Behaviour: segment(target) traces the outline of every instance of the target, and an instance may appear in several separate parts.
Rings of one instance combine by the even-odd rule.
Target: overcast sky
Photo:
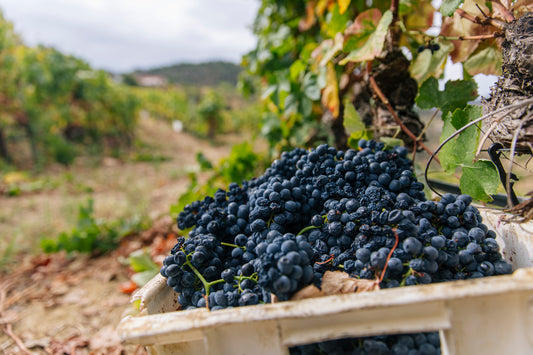
[[[254,47],[255,40],[250,28],[259,6],[259,0],[0,0],[0,6],[6,18],[14,23],[16,31],[28,45],[45,44],[82,58],[96,68],[119,72],[125,72],[140,68],[146,68],[183,62],[198,62],[221,59],[239,63],[242,55]]]
[[[15,28],[27,45],[45,44],[88,61],[95,68],[121,73],[183,62],[199,62],[222,59],[238,63],[243,55],[254,47],[256,40],[250,28],[260,5],[260,0],[0,0],[0,6],[6,18],[14,23]],[[487,95],[495,77],[476,76],[479,87],[479,93],[483,96]],[[462,66],[453,66],[448,62],[446,79],[462,79]]]

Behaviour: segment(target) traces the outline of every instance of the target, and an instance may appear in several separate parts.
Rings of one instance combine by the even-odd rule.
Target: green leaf
[[[136,284],[141,287],[145,285],[153,278],[159,273],[158,269],[156,270],[148,270],[141,272],[135,274],[131,276],[131,280]]]
[[[320,98],[320,94],[321,94],[319,86],[318,87],[317,77],[316,75],[310,72],[309,72],[304,76],[303,85],[303,90],[305,95],[310,99],[314,101],[319,100]]]
[[[426,110],[431,109],[436,107],[440,107],[440,102],[441,93],[438,88],[438,80],[434,77],[429,77],[420,87],[418,96],[415,101],[419,108]]]
[[[467,166],[463,167],[463,173],[460,182],[460,188],[463,193],[468,194],[477,200],[486,201],[491,201],[492,199],[491,195],[496,194],[500,182],[497,170],[494,164],[488,160],[480,160],[475,162],[472,166]]]
[[[353,105],[350,100],[345,100],[344,107],[345,105],[344,118],[344,126],[347,133],[350,134],[357,131],[362,131],[366,129],[365,125],[357,111]]]
[[[441,103],[440,107],[443,113],[448,111],[452,112],[458,108],[464,108],[468,102],[474,100],[477,96],[477,83],[473,80],[456,80],[446,82],[444,91],[442,96]]]
[[[292,81],[297,81],[299,77],[301,72],[305,70],[306,66],[305,62],[301,60],[297,60],[290,66],[289,70],[290,72],[290,77]]]
[[[300,112],[302,113],[303,117],[310,117],[312,113],[312,101],[306,97],[303,97],[301,98],[299,108],[300,106]]]
[[[153,262],[148,251],[145,249],[141,249],[135,251],[130,254],[127,260],[128,263],[134,272],[142,272],[152,270],[157,270],[159,269],[158,265]]]
[[[344,14],[345,10],[346,11],[350,4],[351,0],[338,0],[337,3],[338,1],[339,10],[340,14]]]
[[[358,150],[359,148],[358,143],[360,139],[362,139],[371,140],[373,135],[371,130],[360,130],[362,131],[357,131],[350,133],[352,134],[348,137],[348,141],[347,143],[349,147]]]
[[[212,164],[202,152],[197,152],[196,155],[196,160],[199,164],[200,166],[200,170],[203,171],[209,170],[213,168],[213,166]]]
[[[441,6],[440,11],[443,16],[449,16],[447,17],[453,16],[453,15],[455,11],[464,1],[465,0],[443,0],[443,2]]]
[[[439,156],[441,165],[446,172],[450,173],[454,172],[457,167],[471,164],[475,157],[475,151],[478,141],[480,132],[477,126],[472,126],[467,129],[455,137],[442,148]],[[449,113],[445,115],[443,129],[440,141],[442,142],[463,126],[481,116],[481,106],[468,106],[462,110],[458,109],[451,114]]]
[[[384,149],[388,149],[397,146],[403,146],[404,144],[403,140],[401,139],[390,137],[380,137],[380,141],[386,144]]]
[[[421,85],[418,96],[416,100],[417,105],[422,109],[439,108],[442,112],[444,118],[446,113],[456,111],[454,110],[464,108],[468,102],[474,100],[477,96],[477,83],[473,80],[462,80],[448,81],[445,85],[444,91],[438,91],[438,81],[434,77],[430,77]]]
[[[330,12],[331,16],[328,22],[328,26],[326,28],[328,37],[333,38],[336,34],[336,33],[344,31],[348,22],[350,19],[350,13],[348,12],[341,13],[338,4],[335,4]]]
[[[340,62],[341,66],[349,62],[360,62],[374,59],[381,54],[388,29],[392,21],[392,12],[388,10],[382,16],[376,28],[369,37],[362,47],[352,50],[345,59]]]
[[[291,94],[287,95],[283,103],[283,108],[284,112],[286,115],[290,115],[296,113],[297,113],[298,107],[298,99],[295,94]]]
[[[464,64],[464,68],[468,73],[470,75],[482,74],[489,75],[501,75],[501,71],[502,59],[501,52],[491,46],[485,48],[469,57]]]

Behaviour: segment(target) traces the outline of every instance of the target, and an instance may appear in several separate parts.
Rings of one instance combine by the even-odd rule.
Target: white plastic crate
[[[288,354],[288,347],[340,338],[417,332],[440,331],[442,354],[533,354],[533,222],[521,225],[500,222],[500,214],[482,211],[484,222],[495,231],[504,256],[517,269],[512,275],[382,290],[374,292],[340,295],[265,305],[243,307],[212,312],[205,309],[177,311],[177,295],[167,286],[164,278],[159,275],[133,296],[132,300],[141,300],[141,316],[127,316],[119,323],[118,332],[125,343],[145,345],[151,354]]]

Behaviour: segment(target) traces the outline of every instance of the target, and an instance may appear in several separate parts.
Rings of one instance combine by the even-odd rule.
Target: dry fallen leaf
[[[314,285],[309,285],[300,290],[294,294],[291,298],[291,300],[299,300],[303,299],[314,298],[324,296],[324,294],[319,288]]]
[[[379,290],[379,280],[372,280],[351,278],[349,274],[341,271],[327,271],[322,278],[321,290],[317,287],[313,285],[307,286],[295,293],[291,298],[291,300],[300,300],[325,296],[349,293],[370,292]]]
[[[334,271],[336,272],[327,271],[322,278],[322,292],[326,295],[340,294],[357,292],[369,292],[379,290],[379,280],[372,280],[351,278],[349,274],[341,271]]]
[[[110,348],[117,348],[121,347],[121,340],[117,332],[113,326],[104,326],[100,331],[93,335],[89,341],[89,346],[91,350]]]

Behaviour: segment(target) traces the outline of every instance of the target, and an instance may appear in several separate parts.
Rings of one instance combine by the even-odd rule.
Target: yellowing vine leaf
[[[376,29],[376,24],[380,22],[381,17],[381,13],[378,9],[370,9],[359,14],[355,20],[345,31],[345,35],[364,36],[369,36],[372,31]]]
[[[456,13],[454,13],[453,17],[447,17],[444,19],[440,34],[449,37],[472,36],[492,33],[494,30],[488,26],[481,26],[461,17]],[[478,46],[481,40],[453,40],[454,49],[450,54],[451,58],[454,63],[463,62],[473,53]],[[489,9],[485,6],[484,1],[474,0],[465,0],[462,8],[465,12],[474,16],[482,16],[477,6],[481,8],[485,14],[490,14]]]
[[[326,80],[326,85],[322,92],[322,104],[332,113],[333,117],[337,118],[339,114],[339,105],[338,84],[335,69],[333,63],[330,62],[327,67]]]
[[[323,41],[315,48],[311,54],[311,56],[319,66],[323,67],[333,59],[338,53],[342,51],[344,43],[344,37],[342,33],[338,32],[333,39],[327,39]]]
[[[424,31],[431,27],[433,23],[433,16],[435,12],[435,9],[429,1],[421,1],[423,2],[412,1],[407,8],[404,22],[406,27],[409,29],[414,29]]]
[[[501,75],[501,71],[502,59],[501,52],[491,46],[483,49],[472,55],[464,64],[464,69],[472,76],[477,74],[496,75]]]
[[[306,10],[306,16],[302,18],[301,19],[298,24],[298,28],[300,32],[304,32],[308,30],[316,23],[316,19],[314,10],[315,6],[315,1],[309,1],[311,2],[307,3]]]
[[[382,51],[388,29],[392,21],[392,12],[388,10],[382,16],[374,30],[371,29],[376,25],[373,21],[370,25],[367,18],[365,18],[365,22],[360,21],[360,25],[356,26],[352,29],[352,24],[345,32],[351,33],[351,31],[356,30],[360,31],[364,33],[369,33],[369,37],[363,37],[358,40],[358,42],[363,42],[362,47],[356,47],[349,53],[347,57],[340,62],[341,66],[349,62],[358,62],[371,60],[379,56]],[[371,18],[375,18],[379,10],[375,9],[371,9],[359,15],[354,23],[357,23],[360,16],[365,14],[370,11],[372,12]]]
[[[313,285],[305,287],[294,294],[291,298],[291,300],[300,300],[309,298],[313,298],[325,296],[351,293],[370,292],[380,290],[379,284],[379,280],[358,279],[351,277],[348,273],[340,271],[326,271],[322,278],[321,290]]]
[[[454,47],[450,42],[441,42],[439,50],[432,53],[430,50],[425,50],[418,55],[416,59],[412,62],[410,70],[411,76],[420,84],[430,77],[433,76],[438,78],[442,74],[448,56]]]
[[[346,11],[350,4],[351,0],[338,0],[339,12],[340,14],[344,14],[345,10]]]

